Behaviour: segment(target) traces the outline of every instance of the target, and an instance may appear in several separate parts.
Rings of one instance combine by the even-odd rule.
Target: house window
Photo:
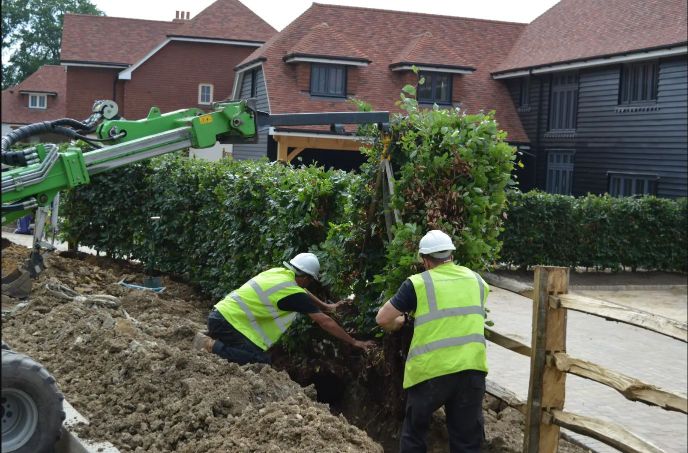
[[[655,101],[657,98],[658,76],[658,65],[656,61],[648,62],[634,63],[623,65],[621,75],[619,95],[619,104],[645,103]]]
[[[418,86],[417,93],[418,101],[421,103],[446,104],[451,104],[452,92],[452,75],[444,73],[421,72],[419,77],[424,78],[424,83]]]
[[[311,64],[310,94],[314,96],[339,97],[346,97],[346,76],[347,74],[346,67],[341,65],[317,64]]]
[[[609,179],[609,186],[608,191],[610,195],[617,197],[640,195],[652,195],[656,194],[657,184],[658,179],[657,175],[648,175],[628,173],[608,173]]]
[[[527,76],[520,79],[519,100],[519,107],[525,108],[529,106],[530,102],[530,77]]]
[[[546,190],[549,193],[570,195],[572,192],[572,188],[574,165],[574,155],[573,151],[549,151],[548,156]]]
[[[205,105],[211,104],[213,99],[213,85],[209,84],[199,84],[198,95],[198,103]]]
[[[29,102],[28,107],[34,109],[47,109],[47,95],[43,94],[29,94]]]
[[[258,70],[254,69],[250,71],[250,96],[251,98],[255,98],[257,94],[257,76]]]
[[[571,131],[576,130],[578,93],[578,75],[574,73],[555,74],[552,79],[550,106],[550,116],[549,127],[550,131]]]

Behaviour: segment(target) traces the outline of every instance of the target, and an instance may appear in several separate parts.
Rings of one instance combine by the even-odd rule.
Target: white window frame
[[[202,83],[198,85],[198,104],[203,105],[210,105],[213,101],[213,94],[214,88],[212,84]],[[203,89],[205,88],[208,87],[209,89],[209,100],[206,102],[203,101]]]
[[[38,93],[29,93],[28,100],[28,107],[31,109],[47,109],[47,95]],[[31,102],[36,99],[35,104]],[[42,107],[41,104],[41,99],[42,101]]]

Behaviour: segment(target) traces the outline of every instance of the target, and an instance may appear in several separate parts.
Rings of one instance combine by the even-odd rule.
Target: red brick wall
[[[347,85],[346,90],[348,96],[355,96],[358,91],[360,76],[360,68],[349,66],[351,67],[347,67]]]
[[[190,107],[209,108],[198,104],[198,84],[203,83],[213,84],[213,100],[217,101],[231,97],[235,72],[233,68],[256,48],[203,43],[181,42],[171,42],[164,47],[138,68],[132,72],[132,78],[124,84],[124,113],[128,119],[137,119],[145,117],[152,106],[157,106],[164,112]]]
[[[108,99],[112,99],[113,93],[113,83],[119,71],[115,69],[107,69],[69,66],[67,71],[66,108],[66,116],[78,120],[82,120],[88,117],[91,113],[92,105],[95,100]]]
[[[296,63],[295,66],[297,85],[298,89],[303,92],[310,92],[310,85],[311,63]]]

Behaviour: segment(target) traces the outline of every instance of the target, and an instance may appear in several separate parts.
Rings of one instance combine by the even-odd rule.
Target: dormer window
[[[342,98],[346,97],[346,67],[342,65],[322,64],[311,64],[310,93],[313,96],[338,97]]]
[[[433,72],[420,72],[420,78],[424,79],[424,83],[419,85],[417,91],[417,98],[420,103],[426,103],[442,105],[447,105],[451,104],[452,94],[452,74]]]
[[[32,109],[47,109],[47,94],[29,94],[29,100],[28,107]]]

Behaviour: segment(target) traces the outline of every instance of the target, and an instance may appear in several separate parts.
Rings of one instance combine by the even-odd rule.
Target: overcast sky
[[[518,22],[530,22],[559,1],[557,0],[378,0],[316,0],[320,3],[356,6],[417,12]],[[175,11],[181,10],[190,12],[192,17],[211,4],[215,0],[91,0],[109,16],[169,21],[175,17]],[[312,4],[312,0],[242,0],[242,2],[277,30],[281,30],[301,14]]]

